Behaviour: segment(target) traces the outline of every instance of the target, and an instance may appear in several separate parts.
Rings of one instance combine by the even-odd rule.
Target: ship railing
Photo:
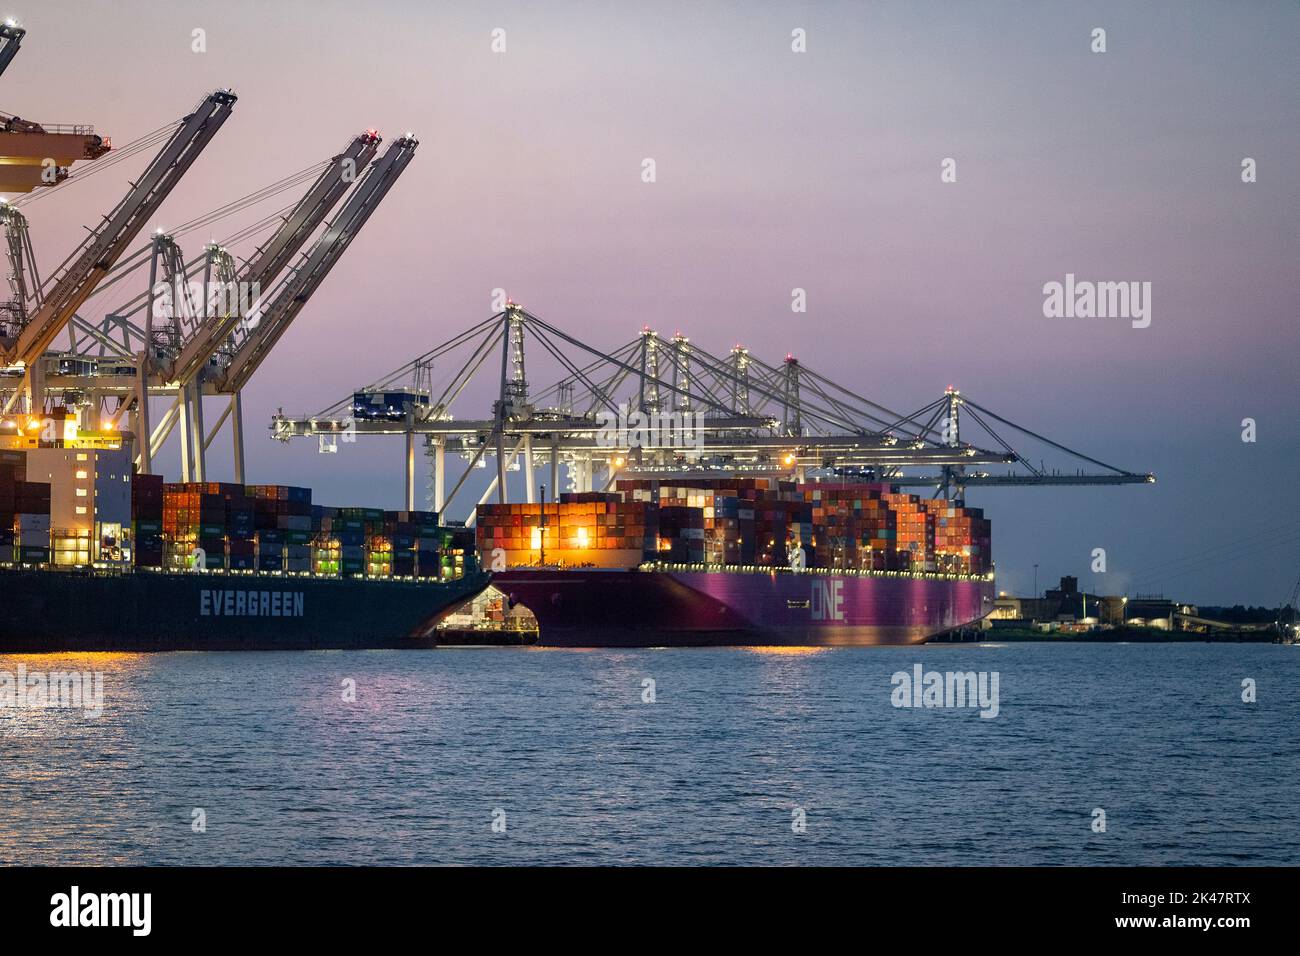
[[[274,570],[269,569],[210,567],[199,569],[177,566],[147,566],[141,565],[130,568],[135,572],[173,575],[178,574],[195,574],[215,576],[296,579],[335,580],[362,580],[409,583],[446,583],[465,579],[464,573],[447,576],[397,575],[378,575],[331,573],[282,569]],[[0,567],[9,566],[0,561]],[[116,573],[125,573],[124,568]]]
[[[90,136],[95,134],[93,125],[87,124],[60,124],[40,123],[42,129],[47,133]]]
[[[13,132],[37,132],[50,134],[94,136],[94,126],[90,124],[71,124],[40,122],[23,120],[6,113],[0,113],[0,125],[4,125]]]
[[[799,574],[884,577],[928,580],[969,581],[994,581],[994,570],[967,574],[952,572],[888,570],[849,568],[828,568],[810,567],[798,568],[775,565],[745,565],[649,561],[637,566],[640,571],[690,571],[699,572]]]

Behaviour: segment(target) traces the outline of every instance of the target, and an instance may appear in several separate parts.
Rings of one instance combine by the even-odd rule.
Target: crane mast
[[[236,343],[226,370],[215,378],[218,392],[234,393],[243,387],[324,279],[409,163],[420,142],[408,135],[393,142],[379,159],[371,165],[349,195],[343,207],[289,277],[280,284],[255,322],[247,322],[247,334]]]
[[[42,303],[14,338],[0,339],[0,355],[7,364],[25,366],[25,383],[33,410],[43,403],[39,376],[32,374],[38,360],[88,297],[230,115],[237,97],[226,89],[210,93],[193,113],[186,117],[120,203],[71,255],[55,275]],[[16,390],[9,403],[20,393]]]

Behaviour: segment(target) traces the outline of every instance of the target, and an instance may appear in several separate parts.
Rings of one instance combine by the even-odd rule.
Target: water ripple
[[[1300,857],[1300,747],[1296,741],[1300,658],[1292,649],[1257,645],[1007,646],[840,650],[782,656],[742,650],[357,652],[0,657],[0,671],[94,669],[105,672],[105,713],[0,708],[0,862],[30,864],[822,864],[1295,864]],[[889,676],[915,663],[948,671],[999,669],[1001,714],[985,721],[972,710],[894,709]],[[1244,677],[1258,680],[1258,703],[1240,702]],[[1106,832],[1092,832],[1095,809],[1105,810]],[[654,679],[655,703],[641,702],[646,678]],[[356,702],[342,699],[347,679],[356,682]]]

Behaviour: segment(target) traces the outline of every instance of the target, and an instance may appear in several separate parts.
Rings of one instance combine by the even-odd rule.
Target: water
[[[77,711],[0,708],[0,862],[28,864],[599,864],[1296,864],[1300,859],[1299,647],[1267,645],[1008,645],[803,651],[705,650],[579,651],[541,649],[0,657],[0,670],[94,668],[105,671],[105,712],[95,720]],[[974,710],[900,710],[890,706],[890,675],[918,663],[935,670],[998,671],[1001,714],[982,720]],[[1258,703],[1241,702],[1241,680],[1257,680]],[[1092,832],[1094,807],[1107,813],[1106,833]],[[206,813],[206,833],[191,829],[195,807]],[[641,702],[646,677],[654,680],[656,703]],[[347,678],[356,681],[356,703],[341,700]],[[806,814],[806,833],[792,831],[795,809]],[[491,829],[495,810],[504,810],[505,833]]]

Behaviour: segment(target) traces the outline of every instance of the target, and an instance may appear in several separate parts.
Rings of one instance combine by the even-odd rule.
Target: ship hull
[[[494,575],[493,584],[538,617],[540,645],[581,647],[828,646],[913,645],[975,622],[992,610],[993,584],[990,580],[779,572],[565,569],[510,569]]]
[[[436,623],[488,586],[489,574],[475,573],[451,582],[433,582],[181,573],[130,573],[114,575],[57,571],[0,569],[0,589],[7,611],[0,619],[0,652],[228,650],[416,648],[437,646]]]

